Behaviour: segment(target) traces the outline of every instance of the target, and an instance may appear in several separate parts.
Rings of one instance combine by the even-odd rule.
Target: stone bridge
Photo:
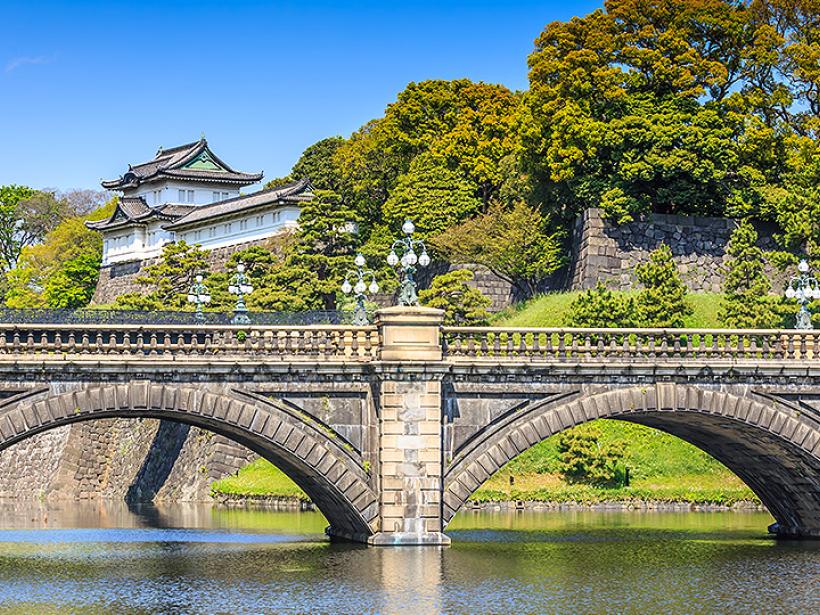
[[[544,439],[567,428],[602,417],[630,421],[666,431],[696,445],[724,463],[755,491],[777,521],[770,529],[785,538],[820,537],[820,333],[785,330],[702,331],[678,330],[442,328],[440,311],[424,308],[389,308],[379,312],[375,326],[248,327],[0,324],[0,450],[40,432],[70,423],[108,417],[148,417],[177,421],[211,430],[239,442],[282,468],[310,497],[330,522],[329,535],[372,544],[448,544],[444,528],[473,492],[506,462]]]

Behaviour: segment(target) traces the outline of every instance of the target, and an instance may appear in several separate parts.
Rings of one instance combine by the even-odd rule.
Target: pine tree
[[[565,324],[570,327],[593,328],[612,328],[629,327],[635,325],[635,312],[634,301],[629,297],[617,295],[607,288],[599,281],[595,288],[587,290],[576,298],[570,306],[568,316],[565,320]]]
[[[491,300],[478,289],[470,287],[467,283],[474,278],[473,272],[467,269],[457,269],[435,277],[429,289],[419,291],[420,304],[445,310],[444,324],[448,326],[479,326],[486,325],[489,317],[486,308],[491,304]]]
[[[768,296],[772,286],[764,272],[765,261],[763,252],[756,244],[758,235],[750,221],[744,219],[732,234],[727,250],[730,257],[729,270],[724,282],[725,297],[718,316],[723,325],[730,328],[770,328],[778,326],[781,320],[775,308],[775,298]]]
[[[351,266],[357,241],[356,230],[356,217],[354,212],[337,193],[326,191],[317,191],[315,198],[303,205],[299,220],[299,229],[296,234],[296,244],[291,255],[286,259],[286,264],[291,267],[297,267],[315,274],[313,291],[320,297],[323,308],[332,311],[336,306],[336,296],[346,272]]]
[[[115,307],[123,309],[148,310],[187,310],[192,308],[187,300],[187,292],[197,275],[208,270],[207,252],[198,246],[192,246],[183,241],[165,245],[160,261],[146,268],[145,273],[136,280],[143,288],[142,292],[127,293],[116,298]]]
[[[635,269],[638,280],[643,286],[635,302],[636,315],[640,326],[649,327],[662,327],[667,328],[684,326],[685,317],[691,314],[693,310],[686,300],[687,289],[681,280],[668,245],[662,244],[651,253],[649,262],[640,265]]]

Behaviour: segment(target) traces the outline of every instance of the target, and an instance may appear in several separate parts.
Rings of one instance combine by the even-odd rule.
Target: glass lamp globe
[[[812,290],[812,297],[815,299],[820,299],[820,286],[815,286]]]
[[[366,288],[365,282],[361,281],[360,281],[355,284],[354,290],[357,294],[361,294],[365,292]]]
[[[243,294],[249,294],[253,291],[253,287],[249,285],[240,285],[240,289]]]
[[[407,259],[407,255],[404,255],[400,260],[400,264],[405,268],[409,266],[409,263]]]
[[[201,302],[206,304],[210,303],[211,299],[211,296],[207,294],[203,294],[205,295],[200,295],[200,300]]]
[[[236,286],[232,285],[230,285],[228,289],[230,294],[237,294],[238,292],[238,290]]]
[[[194,303],[195,301],[196,303],[196,295],[190,294],[187,297],[188,302]]]
[[[810,267],[805,259],[801,259],[798,265],[798,270],[802,273],[806,273]]]
[[[244,263],[239,263],[236,268],[237,272],[242,273],[245,271],[245,267]]]
[[[197,283],[202,283],[203,279],[203,276],[200,274],[195,277]]]
[[[802,289],[798,289],[795,294],[795,296],[798,301],[802,301],[805,297],[804,292]]]
[[[788,286],[785,292],[785,296],[790,299],[794,298],[796,294],[794,289],[792,286]]]
[[[352,287],[348,280],[345,280],[342,285],[341,289],[344,294],[348,294],[352,291]]]
[[[413,222],[410,219],[406,220],[402,226],[402,232],[407,235],[411,235],[415,230],[415,226]]]
[[[414,251],[411,250],[411,251],[407,253],[406,257],[407,261],[410,265],[414,265],[418,262],[418,258]]]
[[[394,251],[391,251],[391,252],[387,258],[387,261],[390,266],[394,266],[399,263],[399,259],[398,257]]]
[[[372,281],[369,286],[368,289],[371,294],[375,294],[379,292],[379,288],[378,284],[374,281]]]
[[[427,267],[430,263],[430,258],[426,251],[423,251],[419,258],[418,263],[423,267]]]
[[[362,254],[357,254],[354,260],[355,265],[358,267],[364,267],[365,265],[365,259]]]

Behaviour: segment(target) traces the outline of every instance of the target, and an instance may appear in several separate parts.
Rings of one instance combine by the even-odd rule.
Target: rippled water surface
[[[66,505],[0,505],[0,573],[0,612],[323,612],[442,613],[607,612],[735,612],[820,613],[820,543],[774,541],[764,532],[771,518],[761,513],[463,512],[447,531],[454,541],[450,548],[371,548],[327,542],[322,532],[326,523],[319,514],[237,510],[186,505],[131,510],[120,504]]]

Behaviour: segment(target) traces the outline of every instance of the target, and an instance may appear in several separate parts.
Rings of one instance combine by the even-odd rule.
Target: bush
[[[435,277],[429,289],[419,291],[419,299],[421,304],[426,306],[445,310],[444,325],[469,326],[478,326],[487,325],[489,314],[486,309],[492,301],[479,290],[471,287],[466,284],[474,278],[473,272],[466,269],[458,269]]]
[[[636,326],[635,306],[632,298],[615,294],[599,281],[595,288],[586,291],[576,298],[570,306],[568,316],[565,320],[566,326],[588,328],[614,328]]]
[[[623,485],[624,479],[623,460],[624,452],[622,443],[611,443],[605,446],[600,443],[601,431],[595,427],[583,426],[561,432],[558,436],[557,448],[559,455],[559,472],[567,483],[584,483],[599,487],[615,487]]]
[[[727,250],[731,258],[728,273],[724,282],[725,298],[719,313],[719,319],[726,328],[772,328],[781,325],[782,317],[778,312],[778,298],[768,296],[772,287],[764,271],[765,261],[763,251],[756,245],[758,235],[752,224],[747,220],[743,220],[732,234]]]
[[[693,310],[686,300],[687,289],[681,280],[668,245],[662,244],[651,253],[649,262],[636,266],[636,273],[638,280],[644,287],[640,292],[635,302],[636,315],[639,325],[645,327],[669,327],[674,328],[683,327],[685,317],[691,314]]]

